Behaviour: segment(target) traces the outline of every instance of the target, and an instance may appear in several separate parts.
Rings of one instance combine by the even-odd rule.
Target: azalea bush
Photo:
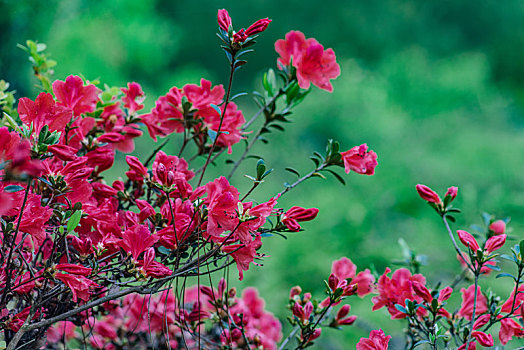
[[[326,140],[326,151],[311,153],[312,169],[303,175],[293,168],[286,168],[294,178],[277,193],[264,192],[264,183],[271,180],[271,157],[259,158],[252,170],[241,179],[252,184],[246,192],[239,191],[232,178],[258,141],[267,142],[272,130],[284,131],[296,106],[315,90],[333,91],[332,81],[341,74],[334,52],[296,30],[274,43],[279,59],[261,78],[263,90],[251,94],[259,110],[247,119],[237,101],[246,93],[234,93],[234,79],[255,49],[257,37],[271,25],[268,17],[236,31],[226,10],[218,10],[218,36],[227,61],[229,79],[223,86],[202,78],[200,82],[172,88],[157,100],[149,113],[143,109],[146,95],[137,81],[120,88],[72,75],[61,81],[53,78],[54,61],[49,58],[44,44],[29,41],[22,48],[27,51],[42,92],[33,98],[16,98],[6,82],[0,82],[0,102],[4,126],[0,128],[0,208],[2,240],[0,255],[0,317],[4,346],[10,349],[58,349],[62,348],[131,349],[139,348],[300,349],[313,346],[327,328],[340,329],[355,323],[348,301],[372,295],[373,311],[385,307],[393,319],[406,320],[406,347],[465,348],[494,345],[493,328],[497,325],[500,342],[505,344],[514,336],[524,336],[521,280],[524,264],[520,251],[524,243],[517,244],[508,255],[497,255],[506,242],[506,222],[486,217],[486,229],[475,236],[463,230],[456,231],[462,248],[457,243],[449,223],[459,211],[451,205],[459,190],[450,186],[443,200],[427,186],[417,185],[418,194],[431,205],[442,220],[463,271],[444,288],[440,282],[430,283],[420,273],[420,258],[410,251],[405,267],[392,272],[389,268],[381,275],[369,268],[358,270],[349,257],[333,258],[330,275],[325,277],[325,295],[313,295],[296,285],[289,290],[288,316],[291,332],[283,334],[282,323],[267,309],[256,289],[249,287],[239,290],[229,285],[230,271],[236,267],[240,281],[246,273],[263,273],[263,269],[253,268],[269,257],[263,241],[296,234],[320,213],[315,207],[279,207],[278,200],[308,179],[332,177],[345,184],[342,172],[373,176],[378,155],[365,144],[341,146],[336,140]],[[507,299],[482,290],[479,281],[497,267],[498,256],[513,262],[516,272],[499,275],[514,279],[515,287]],[[135,139],[148,136],[158,143],[147,158],[125,155],[126,166],[111,183],[104,174],[114,166],[116,153],[133,153]],[[387,349],[391,337],[378,328],[357,343],[357,349]],[[461,282],[470,284],[461,290],[462,304],[458,311],[449,310],[446,303]],[[182,144],[175,155],[163,152],[169,136],[178,138]],[[218,163],[223,153],[232,153],[233,147],[241,149],[239,158],[225,164]],[[217,167],[222,176],[209,179],[208,168]],[[254,200],[253,194],[265,198],[261,203]]]

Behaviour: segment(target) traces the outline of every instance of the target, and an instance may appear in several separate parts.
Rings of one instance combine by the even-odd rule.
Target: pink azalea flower
[[[369,335],[369,338],[361,338],[359,342],[358,342],[356,346],[356,350],[387,350],[389,341],[391,338],[391,336],[386,336],[382,329],[378,330],[372,330]]]
[[[474,289],[474,285],[472,285],[466,289],[462,288],[461,290],[462,296],[462,302],[461,307],[458,313],[461,316],[469,320],[473,319],[472,318],[474,302],[475,294]],[[487,300],[485,296],[481,292],[480,286],[477,286],[477,302],[476,306],[475,315],[477,316],[484,313],[488,311],[487,304]]]
[[[151,137],[156,141],[157,140],[157,136],[164,137],[174,132],[181,133],[184,129],[181,101],[182,101],[182,91],[176,87],[172,87],[166,95],[162,96],[156,101],[155,106],[150,113],[146,114],[140,116],[141,121],[145,124]]]
[[[505,345],[511,340],[513,336],[520,337],[524,337],[524,331],[522,327],[519,323],[512,319],[508,318],[505,318],[500,321],[501,325],[499,333],[499,338],[502,344]]]
[[[188,84],[183,87],[183,91],[189,102],[191,102],[193,108],[198,109],[209,107],[211,103],[217,106],[220,105],[225,94],[225,91],[222,85],[218,85],[212,88],[211,87],[212,85],[210,81],[201,78],[200,86],[193,84]]]
[[[28,98],[24,97],[19,100],[18,109],[19,116],[23,123],[28,126],[33,124],[34,132],[37,136],[45,125],[48,125],[50,131],[63,131],[65,127],[72,117],[71,109],[61,105],[56,104],[51,94],[42,92],[37,97],[34,102]]]
[[[420,274],[411,275],[410,271],[404,268],[399,269],[394,272],[391,278],[386,275],[392,271],[388,268],[386,268],[385,272],[379,279],[377,285],[379,295],[372,298],[372,301],[374,305],[372,309],[374,311],[386,306],[390,314],[392,319],[398,319],[405,318],[406,314],[399,311],[395,306],[397,304],[404,305],[406,299],[412,300],[420,303],[423,299],[417,296],[413,288],[413,284],[416,282],[425,285],[426,283],[425,278]],[[417,312],[425,313],[424,309],[420,308]]]
[[[243,271],[248,271],[250,263],[253,263],[255,258],[257,255],[256,250],[262,245],[261,241],[260,236],[257,236],[251,243],[247,244],[235,244],[224,246],[222,247],[222,251],[231,255],[236,262],[239,273],[239,280],[243,280]]]
[[[98,284],[83,276],[77,275],[57,273],[55,274],[55,278],[61,281],[69,287],[72,292],[73,296],[73,300],[75,303],[80,299],[87,302],[90,298],[90,295],[95,288],[99,286]]]
[[[176,156],[169,156],[162,151],[159,151],[152,166],[154,180],[161,184],[168,186],[175,185],[176,190],[172,193],[178,197],[185,198],[190,196],[192,192],[192,186],[187,182],[194,177],[194,173],[188,169],[188,164],[183,158],[179,158]]]
[[[217,140],[217,146],[222,147],[228,147],[228,153],[232,152],[231,146],[239,142],[243,139],[242,125],[246,122],[242,113],[234,102],[229,102],[226,113],[224,115],[224,104],[220,108],[221,112],[223,115],[222,125],[220,125],[221,117],[215,109],[210,107],[206,108],[202,108],[198,111],[198,115],[203,117],[206,125],[209,129],[218,132],[219,126],[220,126],[220,133]]]
[[[324,47],[312,38],[306,39],[303,33],[296,31],[292,31],[286,34],[285,40],[278,40],[275,44],[275,49],[280,55],[278,61],[280,65],[285,66],[292,64],[296,69],[297,78],[299,86],[304,89],[308,89],[311,83],[318,87],[327,91],[332,92],[333,88],[330,80],[337,78],[340,74],[340,67],[336,62],[336,58],[332,49],[324,50]]]
[[[129,110],[129,114],[133,114],[138,111],[144,108],[143,102],[145,98],[145,95],[139,83],[133,82],[127,84],[127,88],[121,88],[121,91],[126,95],[121,99],[124,103],[124,107]]]
[[[119,244],[126,252],[131,254],[134,260],[137,261],[140,254],[153,245],[159,238],[154,235],[152,235],[147,227],[143,225],[137,225],[132,227],[125,231],[122,235],[122,239]]]
[[[167,267],[159,262],[155,261],[155,253],[154,248],[148,248],[144,254],[144,259],[138,261],[139,268],[143,271],[145,276],[148,277],[159,278],[166,277],[172,274],[172,271]]]
[[[98,99],[98,94],[100,91],[96,86],[89,84],[84,86],[83,80],[80,77],[71,75],[67,77],[65,81],[56,80],[53,84],[53,91],[60,105],[70,108],[73,111],[74,117],[84,113],[89,113],[95,110]]]
[[[377,160],[377,156],[375,152],[371,150],[368,151],[368,147],[365,143],[359,146],[356,146],[349,150],[341,153],[342,159],[344,163],[346,173],[353,171],[360,174],[373,175],[376,167],[378,163]]]
[[[239,220],[236,211],[238,207],[239,197],[239,191],[233,186],[231,186],[225,177],[221,177],[205,185],[207,196],[204,202],[208,207],[208,219],[206,233],[209,235],[217,237],[226,230],[231,231],[237,226]]]

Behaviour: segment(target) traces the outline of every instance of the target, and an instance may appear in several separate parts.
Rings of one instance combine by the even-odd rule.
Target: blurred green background
[[[464,210],[453,227],[467,229],[472,223],[480,223],[483,210],[500,217],[511,217],[512,236],[523,239],[524,187],[524,3],[520,0],[490,1],[456,0],[429,1],[425,0],[297,1],[220,1],[116,0],[110,1],[0,0],[0,77],[10,82],[19,97],[38,94],[26,54],[15,45],[29,39],[45,42],[57,64],[55,78],[62,79],[73,73],[121,87],[129,81],[138,81],[148,96],[146,110],[171,87],[198,82],[202,76],[216,84],[227,84],[228,66],[215,35],[217,9],[227,7],[237,28],[246,27],[261,16],[274,19],[267,31],[261,36],[247,64],[235,77],[234,93],[260,89],[263,72],[277,64],[273,44],[290,30],[299,30],[335,51],[342,70],[332,94],[316,89],[295,111],[284,135],[279,132],[269,135],[270,145],[256,144],[252,154],[262,155],[275,172],[252,198],[263,202],[295,178],[283,168],[290,165],[305,173],[312,168],[308,156],[315,150],[323,151],[327,138],[339,139],[344,150],[365,142],[379,155],[379,164],[373,177],[349,174],[345,188],[332,178],[311,180],[280,199],[279,206],[287,208],[293,205],[320,208],[319,218],[302,226],[307,230],[288,238],[266,238],[263,251],[270,255],[260,267],[252,267],[238,286],[256,285],[266,299],[268,308],[284,320],[289,288],[297,284],[323,299],[323,280],[328,277],[332,261],[346,255],[361,269],[374,266],[380,274],[394,260],[402,258],[398,240],[403,237],[416,252],[428,256],[428,265],[421,270],[432,284],[449,284],[460,268],[446,233],[437,216],[417,196],[414,185],[422,182],[443,193],[449,185],[460,187],[456,205]],[[369,296],[363,300],[351,299],[352,312],[361,318],[358,324],[341,332],[326,329],[318,349],[349,349],[373,327],[394,335],[392,349],[401,348],[403,322],[391,321],[384,310],[371,313],[371,301]],[[237,159],[244,146],[238,145],[232,156],[223,156],[207,174],[208,181],[231,168],[223,160]],[[245,192],[250,181],[240,175],[254,172],[255,159],[248,159],[232,181]],[[490,285],[506,299],[510,285],[491,276],[480,283],[484,288]],[[248,120],[257,108],[248,96],[237,101]],[[136,153],[146,158],[151,151],[151,142],[138,143]],[[174,134],[165,152],[176,154],[181,139]],[[120,153],[113,177],[125,167]],[[458,290],[451,304],[461,302]],[[236,280],[236,271],[231,271],[231,281]]]

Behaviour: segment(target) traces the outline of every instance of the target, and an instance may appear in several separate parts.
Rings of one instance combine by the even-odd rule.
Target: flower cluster
[[[278,200],[296,186],[323,171],[333,172],[335,167],[371,176],[377,164],[375,153],[363,145],[341,153],[337,142],[329,141],[325,156],[321,155],[313,171],[279,192],[259,195],[264,199],[257,201],[251,194],[271,172],[262,160],[258,160],[255,176],[245,175],[254,182],[251,189],[242,193],[233,182],[232,175],[268,125],[286,121],[292,110],[307,94],[308,81],[324,89],[332,90],[329,80],[339,75],[333,50],[325,50],[313,39],[308,39],[304,53],[294,52],[297,74],[286,77],[283,83],[296,88],[278,88],[279,94],[267,97],[255,117],[265,115],[266,123],[252,136],[250,144],[228,175],[205,180],[206,169],[222,153],[250,136],[244,114],[230,96],[233,75],[246,61],[238,60],[254,42],[253,38],[268,27],[270,19],[264,19],[234,33],[227,10],[218,12],[219,31],[230,66],[230,78],[227,89],[202,78],[200,83],[171,88],[167,94],[158,98],[151,112],[143,113],[145,94],[139,83],[132,82],[123,87],[109,87],[72,75],[63,80],[52,81],[50,72],[36,75],[45,90],[34,99],[21,97],[16,108],[8,106],[13,115],[6,115],[6,127],[0,127],[0,324],[10,348],[21,344],[52,347],[53,342],[84,342],[94,348],[108,349],[148,347],[239,348],[253,347],[273,349],[282,337],[280,322],[264,309],[264,302],[253,288],[246,288],[240,297],[221,280],[217,290],[212,286],[185,287],[188,277],[210,275],[236,265],[241,281],[246,271],[264,257],[264,240],[274,235],[285,236],[302,230],[303,223],[317,218],[318,208],[279,207]],[[366,295],[372,291],[374,278],[368,270],[359,273],[348,258],[334,263],[327,305],[316,310],[327,310],[351,294]],[[177,151],[162,151],[167,141],[158,146],[147,159],[129,155],[125,156],[126,165],[115,181],[107,181],[105,174],[114,165],[117,152],[132,153],[145,125],[151,138],[177,136],[183,144]],[[355,316],[348,316],[350,305],[343,305],[332,322],[334,326],[354,323]],[[296,306],[297,317],[305,327],[312,311],[303,298]],[[304,328],[302,340],[310,343],[317,335],[315,329]],[[285,98],[284,112],[274,107]],[[35,43],[28,41],[29,51],[33,53]]]

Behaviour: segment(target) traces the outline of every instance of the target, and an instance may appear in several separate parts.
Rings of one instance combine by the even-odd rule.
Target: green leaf
[[[513,274],[505,273],[501,273],[497,275],[496,278],[506,277],[510,277],[514,280],[516,280],[515,276],[511,275]]]
[[[296,177],[300,177],[300,173],[295,169],[290,167],[286,167],[285,170],[290,172],[296,175],[298,176]]]
[[[332,170],[328,169],[324,169],[326,170],[332,174],[342,185],[346,185],[346,183],[344,179],[338,174]]]
[[[208,132],[208,135],[213,142],[214,142],[217,136],[217,132],[213,130],[209,129],[208,128],[207,134]]]
[[[420,345],[424,344],[429,343],[429,340],[422,340],[420,341],[419,341],[413,345],[413,349],[414,348]]]
[[[79,224],[82,216],[82,211],[77,210],[77,211],[74,212],[69,219],[67,225],[67,231],[70,232],[74,231]]]
[[[262,179],[262,177],[266,170],[266,166],[264,161],[263,159],[259,159],[256,166],[257,170],[257,178],[258,180]]]
[[[221,115],[222,113],[221,109],[217,106],[214,104],[210,104],[210,106],[219,114],[217,115]]]
[[[19,185],[9,185],[4,188],[4,190],[5,192],[10,193],[17,192],[23,190],[25,188]]]
[[[405,307],[399,304],[396,304],[394,305],[397,310],[403,313],[408,314],[408,312]]]

